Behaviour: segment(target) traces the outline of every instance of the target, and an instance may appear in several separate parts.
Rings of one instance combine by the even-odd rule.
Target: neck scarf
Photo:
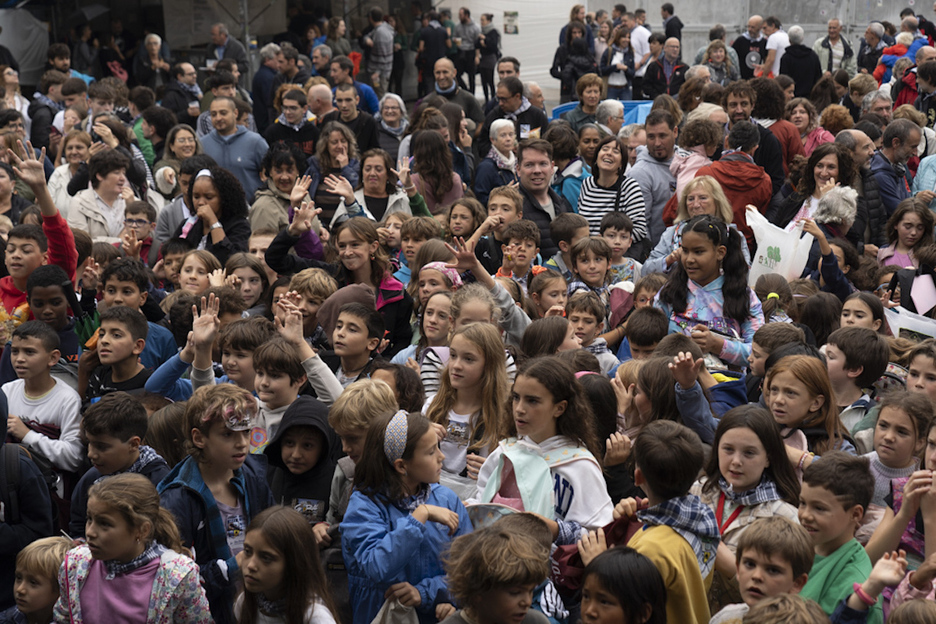
[[[138,556],[127,563],[121,563],[115,560],[105,561],[104,563],[107,571],[106,580],[113,580],[116,576],[128,574],[145,565],[151,561],[160,557],[166,550],[166,548],[154,541]]]
[[[511,120],[516,121],[519,115],[531,108],[531,104],[528,99],[524,96],[521,104],[516,111],[510,113],[506,113],[505,118]]]
[[[305,117],[300,120],[298,124],[289,123],[286,118],[285,113],[281,113],[277,119],[276,123],[286,127],[288,127],[295,131],[299,131],[303,126],[309,123],[313,123],[316,117],[310,111],[306,111]]]
[[[437,93],[444,95],[453,93],[457,89],[457,84],[454,80],[450,88],[444,90],[439,87],[438,83],[435,84],[435,89]]]
[[[399,500],[394,503],[400,510],[411,512],[421,505],[425,504],[428,500],[431,489],[428,484],[421,484],[419,491],[413,495],[404,498]]]
[[[432,20],[429,22],[429,26],[436,29],[442,29],[443,27],[441,23],[437,20]]]
[[[182,82],[178,82],[179,86],[187,93],[195,97],[196,99],[202,97],[202,90],[197,84],[191,85]]]
[[[56,112],[64,110],[64,103],[55,102],[46,95],[41,94],[38,91],[34,93],[34,100],[38,101],[43,104],[50,107]]]
[[[154,461],[161,459],[157,452],[152,448],[145,445],[139,446],[139,457],[126,472],[138,474],[142,474],[143,469],[149,464]],[[114,474],[121,474],[124,472],[118,472],[111,475],[103,475],[96,480],[95,483],[102,481]]]
[[[275,601],[267,599],[263,593],[258,593],[257,598],[258,606],[263,613],[270,616],[276,617],[284,615],[286,611],[286,599],[285,597]]]
[[[780,495],[775,483],[766,476],[768,475],[762,475],[761,481],[752,489],[742,492],[735,492],[730,484],[722,477],[719,478],[719,486],[728,501],[735,505],[746,506],[752,506],[781,499]]]
[[[400,137],[403,135],[408,127],[409,123],[406,119],[400,119],[400,125],[398,128],[394,128],[386,123],[383,119],[379,119],[382,128],[389,133],[395,136]]]
[[[696,496],[687,495],[667,500],[656,506],[637,512],[638,519],[648,525],[659,525],[668,526],[685,538],[697,556],[703,578],[707,577],[714,567],[716,553],[720,538],[715,513]]]
[[[492,146],[487,156],[493,160],[498,169],[507,170],[515,174],[516,164],[516,156],[512,151],[509,156],[505,156]]]

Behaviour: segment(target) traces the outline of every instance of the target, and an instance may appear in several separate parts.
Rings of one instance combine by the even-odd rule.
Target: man
[[[476,48],[475,44],[481,33],[480,27],[472,22],[469,8],[461,7],[458,14],[459,22],[455,27],[453,33],[453,42],[458,49],[456,59],[457,79],[460,87],[473,95],[475,88],[476,62]]]
[[[272,92],[273,96],[282,84],[292,84],[303,85],[311,76],[309,68],[299,66],[299,50],[289,42],[284,41],[281,45],[281,54],[277,55],[276,59],[278,64],[278,72],[273,81]]]
[[[354,80],[353,76],[354,64],[348,57],[341,55],[331,58],[330,67],[330,75],[332,84],[336,86],[344,84],[352,85],[358,96],[359,107],[361,111],[373,115],[379,111],[379,101],[372,87]],[[337,91],[333,88],[333,93]]]
[[[523,140],[529,138],[539,138],[547,125],[548,120],[543,110],[532,106],[531,102],[523,95],[523,84],[518,77],[508,77],[499,82],[496,89],[496,99],[498,104],[485,119],[482,129],[477,138],[480,154],[487,154],[490,150],[490,126],[496,119],[509,119],[515,122],[517,140]]]
[[[435,92],[442,97],[460,106],[465,113],[466,117],[472,120],[477,124],[483,123],[484,119],[482,108],[473,93],[462,88],[456,83],[456,66],[449,58],[442,58],[436,61],[434,68]]]
[[[756,207],[761,214],[765,213],[773,195],[773,185],[770,177],[761,166],[756,164],[754,158],[759,146],[761,134],[756,124],[744,120],[740,120],[733,125],[726,142],[730,150],[712,164],[701,167],[696,173],[696,177],[706,175],[714,177],[719,183],[732,207],[733,221],[746,239],[749,247],[753,249],[755,242],[753,234],[746,221],[746,206],[750,204]]]
[[[782,29],[780,21],[776,16],[770,16],[765,20],[763,31],[767,38],[766,51],[767,49],[766,57],[762,63],[755,66],[756,72],[761,72],[764,77],[775,77],[780,74],[780,63],[787,47],[790,45],[789,37]]]
[[[725,26],[721,24],[717,24],[709,30],[709,42],[720,41],[724,43],[727,35]],[[726,46],[727,54],[731,61],[734,67],[739,67],[740,63],[738,55],[735,49],[730,46]],[[709,44],[698,48],[693,65],[702,65],[702,60]]]
[[[887,218],[876,179],[870,169],[870,162],[875,153],[874,143],[865,133],[854,129],[847,129],[839,132],[834,142],[850,150],[853,157],[853,163],[858,174],[851,183],[858,193],[858,200],[855,223],[852,229],[859,242],[859,251],[872,258],[876,258],[879,248],[887,244],[886,228]]]
[[[646,10],[641,8],[634,11],[634,16],[637,24],[645,27],[649,30],[652,28],[646,24]]]
[[[569,202],[551,188],[554,169],[552,145],[547,141],[537,138],[523,140],[519,145],[517,161],[519,190],[523,199],[522,212],[523,218],[535,222],[540,229],[540,255],[544,258],[550,258],[558,252],[558,248],[552,239],[549,225],[559,214],[572,212]]]
[[[625,4],[616,4],[612,9],[611,13],[612,23],[613,24],[612,29],[620,26],[622,22],[622,18],[623,14],[627,12]]]
[[[321,125],[322,119],[330,113],[336,110],[333,106],[333,95],[331,90],[326,85],[318,84],[311,87],[308,93],[308,103],[309,109],[316,118],[315,123]]]
[[[795,97],[808,97],[813,87],[823,76],[822,64],[816,51],[804,45],[804,29],[797,25],[790,28],[788,35],[790,44],[786,49],[780,63],[780,73],[788,76],[794,80],[794,91]]]
[[[229,58],[235,61],[242,76],[245,76],[248,70],[247,55],[246,51],[242,43],[229,36],[229,32],[225,24],[221,23],[216,23],[211,28],[211,43],[207,46],[206,53],[206,57],[209,61]]]
[[[217,71],[214,75],[209,78],[206,84],[213,98],[216,97],[226,97],[234,99],[236,95],[236,81],[232,73],[225,71]],[[196,124],[196,134],[200,138],[212,132],[214,126],[208,109],[198,117]]]
[[[649,64],[643,82],[643,93],[646,99],[652,100],[665,93],[675,97],[678,93],[680,88],[685,81],[685,75],[689,67],[680,60],[680,41],[675,38],[668,38],[665,42],[662,56]]]
[[[354,134],[357,140],[358,150],[362,154],[368,150],[380,147],[377,126],[373,116],[359,109],[359,97],[352,84],[342,83],[337,86],[334,97],[337,110],[330,113],[322,120],[322,124],[326,124],[332,121],[339,121],[348,127]]]
[[[175,114],[165,107],[152,105],[145,109],[142,113],[141,129],[143,137],[152,145],[154,163],[160,161],[163,157],[165,146],[165,140],[171,129],[178,123]]]
[[[218,95],[211,103],[209,112],[213,130],[201,139],[204,153],[212,157],[218,165],[227,169],[239,179],[245,194],[245,201],[251,204],[255,191],[263,184],[260,178],[261,162],[269,146],[260,135],[237,124],[237,109],[234,99],[228,96]]]
[[[172,78],[163,95],[161,105],[175,113],[179,122],[194,127],[200,114],[200,102],[203,97],[203,93],[197,82],[197,72],[192,64],[184,62],[175,65],[172,69]]]
[[[625,137],[624,135],[626,129],[631,126],[624,127],[619,131],[618,136],[626,141],[628,157],[628,164],[625,173],[631,169],[636,162],[637,152],[637,148],[641,146],[646,146],[647,142],[645,126],[642,124],[632,124],[633,127]]]
[[[71,53],[67,45],[62,43],[56,43],[49,46],[47,52],[47,59],[46,70],[54,69],[64,74],[66,78],[73,77],[81,78],[87,85],[94,81],[93,77],[77,71],[71,68]]]
[[[661,5],[661,16],[663,20],[664,32],[667,39],[674,38],[681,42],[681,32],[683,27],[683,23],[674,13],[674,8],[672,4],[668,2]]]
[[[861,115],[861,107],[865,96],[877,90],[878,86],[876,81],[872,75],[860,73],[848,81],[848,92],[843,98],[841,104],[848,109],[853,119],[853,121],[857,123]]]
[[[261,63],[252,81],[252,93],[254,101],[254,114],[259,132],[263,132],[271,122],[271,114],[273,110],[274,81],[277,76],[280,65],[279,57],[283,55],[280,46],[275,43],[268,43],[260,49],[260,57]]]
[[[927,117],[927,126],[933,128],[936,123],[936,91],[936,61],[928,61],[917,68],[917,84],[919,95],[914,103],[914,107],[924,113]]]
[[[308,102],[306,94],[300,89],[292,89],[284,94],[282,99],[281,114],[267,129],[263,136],[268,144],[272,145],[280,140],[297,145],[305,154],[307,158],[315,154],[315,146],[320,134],[315,122],[317,117],[308,111]]]
[[[378,7],[371,7],[368,18],[373,29],[365,39],[369,46],[370,52],[367,63],[368,70],[376,79],[374,83],[381,96],[389,89],[389,80],[393,66],[394,44],[395,32],[392,26],[384,21],[383,11]]]
[[[65,80],[61,87],[61,94],[63,98],[64,108],[56,113],[52,124],[60,133],[64,134],[64,109],[72,108],[82,116],[82,118],[86,117],[89,109],[88,86],[83,80],[77,77],[73,77]]]
[[[545,98],[541,88],[536,82],[530,81],[524,82],[524,97],[526,97],[534,108],[538,108],[546,112],[545,105]]]
[[[891,90],[891,95],[894,101],[893,108],[896,108],[904,104],[911,104],[915,103],[919,94],[919,90],[917,82],[917,68],[923,64],[931,61],[936,60],[936,48],[929,46],[923,46],[917,50],[915,58],[915,66],[907,69],[904,74],[900,82],[894,85]]]
[[[917,155],[917,149],[922,137],[920,128],[912,121],[905,119],[899,119],[890,123],[884,131],[882,147],[871,159],[870,167],[880,188],[881,198],[888,218],[893,214],[899,202],[910,196],[911,177],[905,164],[911,157]],[[932,200],[932,191],[924,191],[930,194],[928,201]]]
[[[45,72],[41,78],[38,91],[34,93],[33,99],[27,110],[29,116],[32,121],[30,139],[33,146],[37,149],[45,148],[49,150],[51,143],[51,131],[53,118],[57,112],[64,109],[63,98],[61,94],[61,88],[67,77],[63,72],[53,69]]]
[[[624,118],[624,108],[623,103],[617,100],[603,100],[596,108],[595,117],[597,126],[604,136],[616,136],[622,127]]]
[[[754,70],[746,64],[747,55],[751,52],[756,51],[760,56],[762,60],[767,52],[766,48],[767,40],[761,33],[764,21],[762,17],[758,15],[752,15],[747,22],[747,30],[738,37],[732,42],[731,47],[735,51],[740,62],[738,66],[740,71],[741,79],[748,80],[754,77]]]
[[[520,78],[520,63],[515,57],[505,56],[498,60],[496,68],[498,75],[498,80],[501,81],[509,77],[513,77]],[[483,110],[485,117],[498,105],[496,97],[492,97],[485,105]]]
[[[641,189],[646,209],[648,232],[647,239],[634,242],[630,256],[642,261],[648,256],[650,251],[658,242],[665,228],[662,217],[664,207],[675,192],[676,179],[669,167],[676,149],[676,140],[678,133],[675,119],[667,110],[657,109],[648,115],[645,122],[646,146],[638,147],[635,164],[626,175],[636,181]]]
[[[687,81],[698,77],[703,78],[708,82],[712,82],[711,69],[706,65],[692,65],[686,72],[684,78]]]
[[[436,61],[447,56],[447,52],[451,45],[450,34],[442,24],[440,14],[435,11],[430,11],[427,16],[429,21],[427,26],[423,27],[419,32],[419,39],[417,52],[420,59],[423,79],[423,88],[427,93],[431,86],[430,80]]]
[[[827,29],[827,36],[816,40],[812,49],[818,56],[825,75],[830,75],[838,69],[845,69],[848,73],[850,79],[857,73],[857,59],[852,49],[846,40],[841,37],[841,22],[836,18],[828,20]]]
[[[740,81],[729,84],[726,88],[725,97],[725,104],[729,118],[729,131],[737,121],[749,121],[755,125],[760,135],[759,146],[753,155],[755,163],[763,168],[766,173],[770,176],[772,184],[772,191],[774,195],[779,191],[784,181],[783,162],[783,153],[780,143],[770,130],[756,123],[752,117],[753,108],[756,101],[756,94],[753,88],[745,81]]]
[[[886,92],[877,90],[867,94],[863,99],[861,107],[862,115],[868,113],[872,113],[882,118],[886,126],[891,121],[892,117],[893,102],[890,96]]]
[[[324,44],[320,44],[313,48],[311,59],[313,66],[312,70],[313,75],[318,75],[329,79],[330,64],[333,53],[330,47]]]
[[[642,84],[651,58],[651,53],[649,41],[652,32],[644,26],[637,23],[635,14],[625,12],[622,17],[622,25],[631,32],[631,44],[633,49],[635,62],[635,71],[632,88],[632,97],[636,100],[643,98]]]
[[[883,25],[878,22],[871,22],[867,28],[862,39],[857,59],[858,72],[872,74],[882,56],[885,45],[883,39],[885,32]]]

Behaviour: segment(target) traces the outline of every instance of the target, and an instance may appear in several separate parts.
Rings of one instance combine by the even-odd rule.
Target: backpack
[[[48,488],[52,509],[53,527],[67,526],[68,516],[66,511],[63,517],[60,506],[65,500],[58,495],[57,488],[60,476],[54,472],[50,460],[43,455],[31,452],[24,446],[19,443],[3,443],[0,449],[0,463],[3,467],[3,478],[0,478],[0,499],[9,504],[5,509],[5,521],[12,524],[19,523],[21,516],[18,495],[20,483],[20,470],[19,455],[22,454],[37,468]]]

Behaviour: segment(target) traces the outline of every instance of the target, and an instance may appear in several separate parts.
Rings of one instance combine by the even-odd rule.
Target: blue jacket
[[[262,64],[253,78],[251,95],[254,102],[254,116],[256,125],[259,133],[262,133],[271,122],[272,100],[272,86],[277,73],[276,71]]]
[[[920,161],[913,183],[911,190],[914,196],[921,191],[926,190],[932,190],[936,189],[936,156],[927,156]],[[936,211],[936,199],[929,203],[930,210]]]
[[[237,131],[231,136],[223,137],[218,134],[217,130],[213,130],[201,139],[204,152],[216,160],[218,165],[228,170],[237,177],[243,187],[246,201],[251,204],[256,191],[263,183],[259,176],[262,160],[268,149],[268,144],[259,134],[252,132],[241,126],[237,126]]]
[[[234,623],[233,605],[239,570],[235,557],[228,546],[222,519],[214,497],[204,482],[194,457],[189,457],[174,468],[158,486],[162,506],[172,513],[180,530],[183,544],[194,551],[214,620],[219,624]],[[243,466],[235,472],[231,483],[236,488],[248,526],[254,516],[274,503],[266,478],[266,456],[248,454]]]
[[[404,581],[412,584],[420,592],[421,604],[416,609],[421,624],[436,624],[435,606],[440,603],[453,601],[447,590],[441,556],[454,538],[471,532],[472,526],[466,510],[455,493],[444,486],[432,484],[427,503],[455,511],[459,514],[460,524],[454,536],[449,536],[449,529],[444,525],[428,521],[424,526],[395,505],[375,502],[359,491],[353,492],[341,526],[342,551],[348,572],[349,598],[354,610],[353,624],[371,624],[384,602],[384,593],[390,585]]]
[[[478,165],[475,173],[474,190],[478,200],[486,207],[490,191],[501,186],[505,186],[513,182],[517,181],[517,177],[512,171],[498,168],[495,162],[492,158],[485,157]]]
[[[718,383],[708,389],[708,393],[711,400],[711,407],[712,411],[719,419],[732,408],[744,405],[748,402],[747,397],[746,381],[743,374],[730,371],[724,370],[718,372],[725,376],[735,377],[734,379]]]
[[[824,292],[828,292],[835,295],[844,303],[848,296],[856,290],[839,267],[837,257],[833,254],[823,255],[819,268],[810,274],[810,278],[819,285],[820,274],[825,284],[820,288]]]
[[[687,390],[683,390],[679,383],[675,383],[677,408],[683,424],[697,433],[703,443],[712,445],[718,422],[713,416],[711,407],[705,397],[700,384],[697,380],[694,385]]]
[[[876,151],[870,162],[870,169],[876,180],[880,191],[880,196],[888,218],[894,213],[899,202],[910,196],[909,185],[906,176],[901,177],[894,171],[894,167],[880,151]]]
[[[357,81],[352,81],[359,98],[358,109],[376,116],[379,112],[379,101],[373,88],[368,85]],[[336,90],[336,86],[332,90],[333,96]]]
[[[164,327],[152,322],[148,322],[148,331],[144,349],[140,356],[140,360],[143,365],[151,370],[156,370],[160,365],[168,360],[178,352],[178,348],[170,331]]]
[[[144,389],[148,392],[161,395],[173,401],[186,401],[193,395],[193,386],[191,380],[182,378],[191,364],[182,361],[178,353],[155,369],[152,375],[148,378]]]
[[[916,38],[908,48],[906,52],[902,55],[882,55],[879,62],[888,68],[882,78],[883,84],[887,84],[891,79],[893,66],[898,59],[903,58],[908,58],[915,61],[917,51],[922,47],[929,44],[926,36]]]

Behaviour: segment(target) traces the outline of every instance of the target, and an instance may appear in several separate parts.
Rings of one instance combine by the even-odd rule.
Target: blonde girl
[[[191,250],[183,256],[180,272],[180,288],[193,295],[198,296],[211,286],[210,278],[213,273],[222,271],[222,265],[215,256],[206,250]]]

